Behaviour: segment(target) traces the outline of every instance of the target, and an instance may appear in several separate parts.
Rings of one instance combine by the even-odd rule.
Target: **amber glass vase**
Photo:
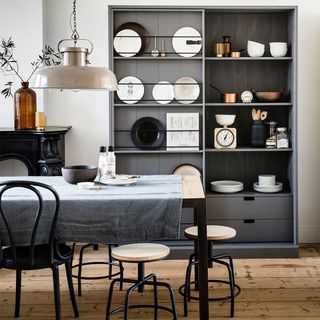
[[[15,92],[14,95],[15,122],[15,129],[19,130],[20,129],[35,129],[35,123],[36,101],[36,94],[33,90],[28,87],[29,83],[27,82],[21,82],[22,87]]]

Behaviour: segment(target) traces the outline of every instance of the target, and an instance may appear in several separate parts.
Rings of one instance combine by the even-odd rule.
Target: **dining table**
[[[0,182],[18,180],[38,181],[52,186],[58,192],[60,200],[60,209],[56,232],[58,240],[66,242],[108,243],[123,243],[143,241],[155,241],[163,239],[169,239],[180,238],[180,220],[183,213],[182,208],[194,208],[194,223],[198,228],[198,241],[195,241],[195,249],[197,253],[199,262],[197,271],[199,295],[199,320],[209,320],[208,287],[208,262],[206,215],[206,202],[201,177],[194,175],[152,175],[138,177],[137,182],[126,186],[119,186],[107,185],[97,182],[92,189],[83,189],[76,185],[67,183],[62,176],[36,176],[14,177],[1,177]],[[31,205],[32,201],[24,193],[8,195],[7,200],[16,220],[21,236],[25,236],[28,225],[26,215],[18,212],[26,212],[18,209],[25,204]],[[48,234],[45,228],[42,233],[44,237]],[[48,198],[48,212],[51,203]]]

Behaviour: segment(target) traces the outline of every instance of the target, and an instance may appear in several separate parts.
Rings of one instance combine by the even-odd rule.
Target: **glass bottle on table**
[[[114,149],[113,146],[109,146],[108,148],[107,163],[107,170],[106,174],[110,176],[115,176],[116,174],[116,158],[114,153]]]
[[[100,179],[102,176],[107,174],[107,159],[106,146],[100,146],[99,160],[98,163],[98,175]]]

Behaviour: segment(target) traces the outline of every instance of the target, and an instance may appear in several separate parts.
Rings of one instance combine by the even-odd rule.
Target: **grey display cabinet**
[[[109,51],[110,65],[119,80],[128,75],[139,77],[145,85],[145,93],[143,99],[135,104],[126,104],[117,99],[117,94],[112,94],[110,100],[110,138],[116,149],[118,172],[133,174],[170,174],[179,164],[190,163],[202,169],[207,201],[207,218],[209,224],[221,224],[233,227],[237,230],[237,235],[232,241],[216,244],[216,251],[230,251],[234,256],[245,257],[298,257],[297,220],[297,68],[297,7],[175,7],[109,6]],[[200,150],[180,151],[167,151],[165,145],[155,150],[142,150],[135,147],[130,138],[130,131],[134,122],[140,118],[148,116],[159,119],[165,127],[167,112],[183,113],[188,112],[196,112],[200,114]],[[278,121],[278,126],[286,126],[290,134],[290,147],[285,149],[250,148],[250,139],[251,111],[252,107],[268,111],[268,120]],[[173,83],[182,76],[191,76],[199,83],[201,90],[199,99],[191,104],[183,104],[174,100],[170,103],[162,105],[152,99],[152,87],[159,81],[165,80]],[[122,57],[113,51],[113,38],[118,27],[125,22],[136,22],[144,26],[150,35],[150,43],[143,54],[132,57]],[[234,104],[225,104],[220,102],[220,96],[208,84],[213,84],[224,92],[240,92],[252,88],[263,91],[272,91],[286,88],[286,93],[282,102],[272,103],[256,103],[244,104],[239,101]],[[173,34],[180,28],[185,26],[193,27],[201,33],[203,40],[202,50],[195,56],[187,58],[180,56],[174,52],[171,42]],[[240,58],[219,58],[213,57],[212,47],[214,42],[222,42],[222,35],[230,35],[233,49],[246,48],[247,40],[252,40],[264,43],[266,47],[265,56],[258,58],[247,57],[245,50]],[[237,128],[237,149],[214,149],[213,144],[213,130],[217,125],[214,114],[237,114],[233,127]],[[257,181],[259,174],[275,174],[278,181],[284,182],[284,191],[275,194],[258,193],[253,191],[253,183]],[[246,185],[244,191],[234,194],[220,194],[210,191],[210,183],[214,180],[240,180]],[[175,257],[186,257],[192,248],[192,243],[183,238],[183,231],[180,240],[165,241],[172,246]],[[280,58],[271,57],[268,44],[272,41],[288,41],[289,48],[287,56]],[[167,55],[163,57],[151,57],[150,53],[154,44],[154,36],[165,41]],[[193,214],[189,211],[183,211],[181,229],[193,224]]]

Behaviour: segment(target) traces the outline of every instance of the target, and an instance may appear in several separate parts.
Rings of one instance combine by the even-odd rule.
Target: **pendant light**
[[[93,50],[92,42],[87,39],[80,39],[77,29],[76,18],[76,0],[73,0],[73,10],[72,14],[73,18],[73,25],[71,39],[63,39],[58,44],[58,50],[62,56],[62,65],[43,67],[36,70],[31,80],[31,88],[48,89],[83,89],[104,90],[113,91],[117,90],[117,80],[115,74],[109,69],[102,67],[94,67],[88,66],[89,62],[88,57]],[[85,47],[77,47],[77,40],[86,40],[91,46],[90,50]],[[74,44],[72,47],[61,47],[61,43],[72,40]]]

